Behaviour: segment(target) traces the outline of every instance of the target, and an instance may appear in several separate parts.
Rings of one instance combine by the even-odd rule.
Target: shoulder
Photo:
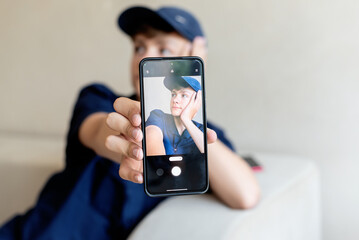
[[[151,111],[149,116],[147,120],[146,121],[146,126],[155,125],[162,129],[170,119],[171,115],[169,114],[164,113],[162,110],[158,109],[155,109]]]
[[[148,120],[159,119],[165,119],[169,117],[170,115],[163,112],[163,111],[159,109],[155,109],[150,112],[150,117],[149,115]]]
[[[166,115],[162,110],[158,109],[155,109],[151,111],[150,114],[151,115],[159,117],[162,117]]]
[[[113,107],[113,103],[119,96],[110,89],[110,88],[103,84],[99,83],[93,83],[83,87],[80,91],[77,100],[75,104],[73,115],[80,115],[80,120],[82,121],[86,117],[91,114],[97,112],[112,112],[114,111]]]
[[[92,83],[83,87],[80,92],[80,96],[87,95],[96,95],[104,97],[115,98],[113,97],[118,97],[118,94],[117,94],[107,86],[105,84],[99,83]]]
[[[81,89],[76,102],[75,106],[75,110],[83,109],[87,110],[88,109],[96,111],[106,112],[110,112],[114,111],[113,106],[114,101],[119,97],[127,97],[125,96],[121,96],[113,91],[113,90],[104,84],[100,83],[92,83],[85,86]],[[135,95],[130,96],[126,96],[131,99],[135,99]]]
[[[151,140],[149,141],[156,139],[162,139],[163,137],[162,131],[158,126],[154,125],[151,125],[146,127],[146,139]]]

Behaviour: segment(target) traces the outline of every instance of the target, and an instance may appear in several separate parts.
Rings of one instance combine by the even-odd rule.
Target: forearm
[[[191,136],[197,147],[201,153],[204,153],[204,141],[203,132],[190,120],[187,122],[183,122],[187,130]]]
[[[163,142],[163,135],[161,130],[157,126],[151,125],[147,127],[146,128],[146,150],[148,155],[151,156],[166,155],[165,150],[165,148]]]
[[[211,189],[224,203],[233,208],[245,209],[250,208],[255,206],[259,200],[260,196],[260,190],[257,181],[253,172],[246,162],[234,153],[221,142],[218,139],[215,143],[208,145],[209,167],[209,176]]]

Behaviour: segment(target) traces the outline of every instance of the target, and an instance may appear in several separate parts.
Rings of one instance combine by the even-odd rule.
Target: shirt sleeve
[[[225,134],[224,130],[221,129],[217,126],[210,122],[207,122],[207,127],[215,131],[217,135],[217,138],[222,142],[229,148],[233,151],[235,152],[235,149],[233,145],[230,140],[229,140]]]
[[[152,125],[154,125],[158,127],[162,130],[163,128],[164,122],[164,112],[161,110],[157,109],[150,111],[150,116],[148,118],[146,122],[146,127]]]
[[[79,165],[86,164],[95,156],[96,156],[95,152],[81,144],[78,135],[79,129],[83,121],[90,115],[97,112],[105,112],[109,113],[114,111],[113,103],[118,96],[112,92],[109,88],[104,85],[100,84],[92,84],[83,88],[80,92],[77,100],[75,104],[68,134],[67,138],[66,157],[67,164],[72,164]]]

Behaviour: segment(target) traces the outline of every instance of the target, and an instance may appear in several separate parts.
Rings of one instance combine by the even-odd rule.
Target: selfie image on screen
[[[145,151],[148,172],[146,173],[149,183],[149,189],[156,193],[172,191],[187,191],[200,190],[204,188],[206,184],[206,173],[204,127],[202,89],[201,83],[202,77],[199,72],[199,75],[184,76],[175,74],[169,70],[165,76],[144,76],[143,81],[145,124],[146,151]]]
[[[151,82],[151,86],[145,87],[150,91],[151,87],[158,89],[157,91],[156,98],[149,98],[146,102],[146,109],[148,113],[145,124],[146,128],[147,156],[157,155],[162,155],[187,154],[199,152],[204,152],[203,135],[203,122],[199,113],[197,119],[194,118],[200,110],[202,104],[201,93],[201,87],[200,83],[195,77],[185,76],[170,76],[163,78],[156,78],[146,81]]]

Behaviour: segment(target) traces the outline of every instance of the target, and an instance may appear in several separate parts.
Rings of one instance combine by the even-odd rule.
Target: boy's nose
[[[148,57],[160,57],[159,54],[159,52],[157,48],[155,47],[148,47],[145,52],[143,57],[145,58]]]
[[[179,98],[180,97],[176,96],[173,101],[176,103],[179,103]]]

